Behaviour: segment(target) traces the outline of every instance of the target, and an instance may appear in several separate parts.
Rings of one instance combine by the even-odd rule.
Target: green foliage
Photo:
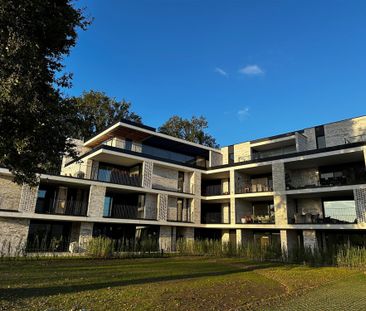
[[[247,245],[238,247],[234,244],[229,242],[223,243],[218,240],[212,240],[208,239],[202,240],[187,240],[181,239],[177,241],[177,252],[182,255],[210,256],[217,257],[239,257],[246,260],[261,261],[272,260],[279,261],[282,259],[281,254],[281,249],[276,245],[270,244],[266,246],[262,246],[252,243],[248,243]]]
[[[113,240],[103,237],[97,237],[91,239],[88,244],[86,252],[89,256],[96,258],[104,258],[104,259],[113,257],[114,245],[115,244]]]
[[[123,119],[133,121],[137,123],[141,123],[141,117],[135,113],[130,111],[131,103],[124,100],[118,101],[114,98],[108,97],[105,93],[92,90],[88,92],[85,92],[79,97],[74,98],[76,105],[78,116],[80,120],[80,125],[77,130],[77,134],[74,134],[74,138],[86,139],[103,130]]]
[[[86,254],[92,257],[97,258],[114,258],[137,257],[146,255],[160,255],[158,251],[158,243],[156,239],[152,239],[148,238],[136,241],[135,239],[121,239],[115,240],[108,238],[99,236],[101,237],[95,237],[90,240],[87,247]]]
[[[37,184],[35,172],[52,168],[59,163],[62,155],[66,153],[75,156],[74,146],[66,139],[72,135],[78,122],[76,111],[71,101],[63,97],[61,89],[70,86],[70,74],[61,74],[63,67],[62,63],[63,57],[69,54],[71,48],[75,45],[77,36],[77,29],[85,29],[89,23],[85,18],[82,11],[74,8],[68,0],[57,1],[53,0],[8,0],[0,2],[0,67],[0,164],[6,166],[15,176],[15,182]]]
[[[215,148],[220,146],[216,142],[215,138],[209,134],[204,131],[208,128],[208,122],[204,116],[197,117],[193,116],[191,120],[180,117],[175,115],[165,122],[158,130],[160,132],[172,136],[190,141],[196,143]]]

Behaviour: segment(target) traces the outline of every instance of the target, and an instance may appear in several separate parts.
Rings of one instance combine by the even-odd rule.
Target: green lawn
[[[237,259],[223,259],[178,257],[174,258],[108,260],[96,260],[78,259],[0,262],[0,310],[193,310],[321,310],[343,310],[351,307],[353,311],[366,309],[366,275],[362,272],[338,268],[313,268],[302,266],[274,264],[256,264]]]

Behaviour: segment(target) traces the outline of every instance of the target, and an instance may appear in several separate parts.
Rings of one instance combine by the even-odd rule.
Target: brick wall
[[[290,186],[296,188],[300,187],[299,188],[311,185],[314,185],[319,186],[319,172],[317,168],[306,168],[308,169],[288,170],[287,169],[287,173],[290,179]]]
[[[156,186],[160,188],[158,189],[177,190],[178,188],[178,171],[173,169],[168,168],[156,165],[155,164],[153,168],[152,183],[153,187]]]
[[[218,152],[210,151],[209,154],[209,165],[210,167],[222,165],[223,163],[223,156],[222,154]]]
[[[142,184],[144,188],[151,188],[152,186],[152,182],[153,166],[153,162],[149,161],[144,161],[143,166],[143,182]]]
[[[298,199],[297,203],[298,209],[299,212],[303,214],[310,213],[313,215],[315,215],[319,214],[321,218],[323,215],[322,202],[321,198],[301,198],[303,199]]]
[[[298,152],[305,151],[308,149],[307,140],[307,138],[303,135],[296,132],[295,134],[296,140],[296,149]]]
[[[147,193],[145,196],[145,218],[148,219],[157,219],[157,196],[158,195],[154,194]]]
[[[241,143],[234,145],[234,161],[237,162],[247,161],[251,159],[251,151],[250,142],[243,142],[245,143]]]
[[[164,194],[159,194],[158,197],[158,220],[166,221],[167,220],[168,210],[168,195]]]
[[[24,251],[26,246],[30,220],[28,219],[3,218],[0,218],[0,254],[13,256],[22,254],[20,252]]]
[[[18,211],[22,191],[22,187],[17,184],[13,182],[11,177],[5,176],[0,175],[0,209],[7,210],[11,210]]]
[[[359,223],[365,223],[366,221],[366,188],[361,188],[363,189],[354,189],[354,196],[356,207],[356,211],[357,219]]]
[[[362,141],[366,141],[366,117],[361,117],[353,119],[329,124],[324,126],[325,133],[326,145],[328,147],[345,144],[345,138],[351,142]]]
[[[312,150],[317,148],[316,142],[315,129],[316,128],[309,128],[304,130],[304,134],[307,138],[307,150]]]
[[[21,196],[19,204],[19,210],[20,212],[31,213],[35,211],[36,204],[38,195],[38,186],[32,187],[28,185],[23,185],[22,187]]]
[[[168,200],[168,204],[167,219],[170,220],[176,220],[177,218],[177,198],[175,197],[170,197],[169,195]]]
[[[105,198],[106,191],[106,187],[93,185],[90,188],[89,202],[88,207],[88,216],[95,217],[102,217],[103,215],[104,202]]]

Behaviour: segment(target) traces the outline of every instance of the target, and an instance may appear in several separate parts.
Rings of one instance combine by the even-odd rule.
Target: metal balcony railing
[[[157,184],[153,183],[152,186],[153,189],[157,190],[161,190],[166,191],[183,193],[190,194],[194,194],[196,185],[194,184],[186,185],[178,187],[177,185],[165,185]]]
[[[122,171],[120,170],[115,169],[111,170],[99,170],[94,178],[95,180],[108,182],[125,185],[131,186],[135,186],[139,187],[141,186],[142,180],[141,176],[136,174],[132,175],[131,175],[127,172]]]
[[[267,192],[271,192],[273,191],[273,187],[269,184],[245,184],[247,185],[237,186],[236,185],[235,193],[237,194],[250,193]]]
[[[136,205],[120,204],[114,204],[111,208],[107,213],[103,215],[103,217],[110,218],[131,219],[141,219],[152,220],[156,220],[156,215],[154,218],[150,218],[145,216],[145,207],[141,207]],[[151,211],[149,214],[153,215],[157,214],[155,209],[155,211]]]
[[[209,196],[222,195],[226,195],[230,194],[230,193],[229,189],[225,189],[222,185],[210,185],[202,187],[201,192],[202,190],[202,196]]]
[[[78,216],[87,216],[88,201],[68,200],[54,200],[42,201],[38,199],[36,205],[36,213],[47,214],[61,215]]]

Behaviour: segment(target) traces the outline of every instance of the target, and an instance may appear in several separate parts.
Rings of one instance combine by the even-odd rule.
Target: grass
[[[306,301],[311,301],[314,305],[314,310],[337,310],[336,308],[329,309],[329,301],[348,303],[352,310],[364,310],[366,306],[364,295],[366,284],[366,275],[360,271],[333,267],[310,267],[298,265],[286,265],[278,263],[256,263],[237,258],[175,257],[171,258],[95,260],[89,259],[60,259],[29,261],[0,261],[0,310],[193,310],[307,310]],[[358,302],[364,308],[358,308],[354,301]],[[320,292],[324,299],[317,299]]]

